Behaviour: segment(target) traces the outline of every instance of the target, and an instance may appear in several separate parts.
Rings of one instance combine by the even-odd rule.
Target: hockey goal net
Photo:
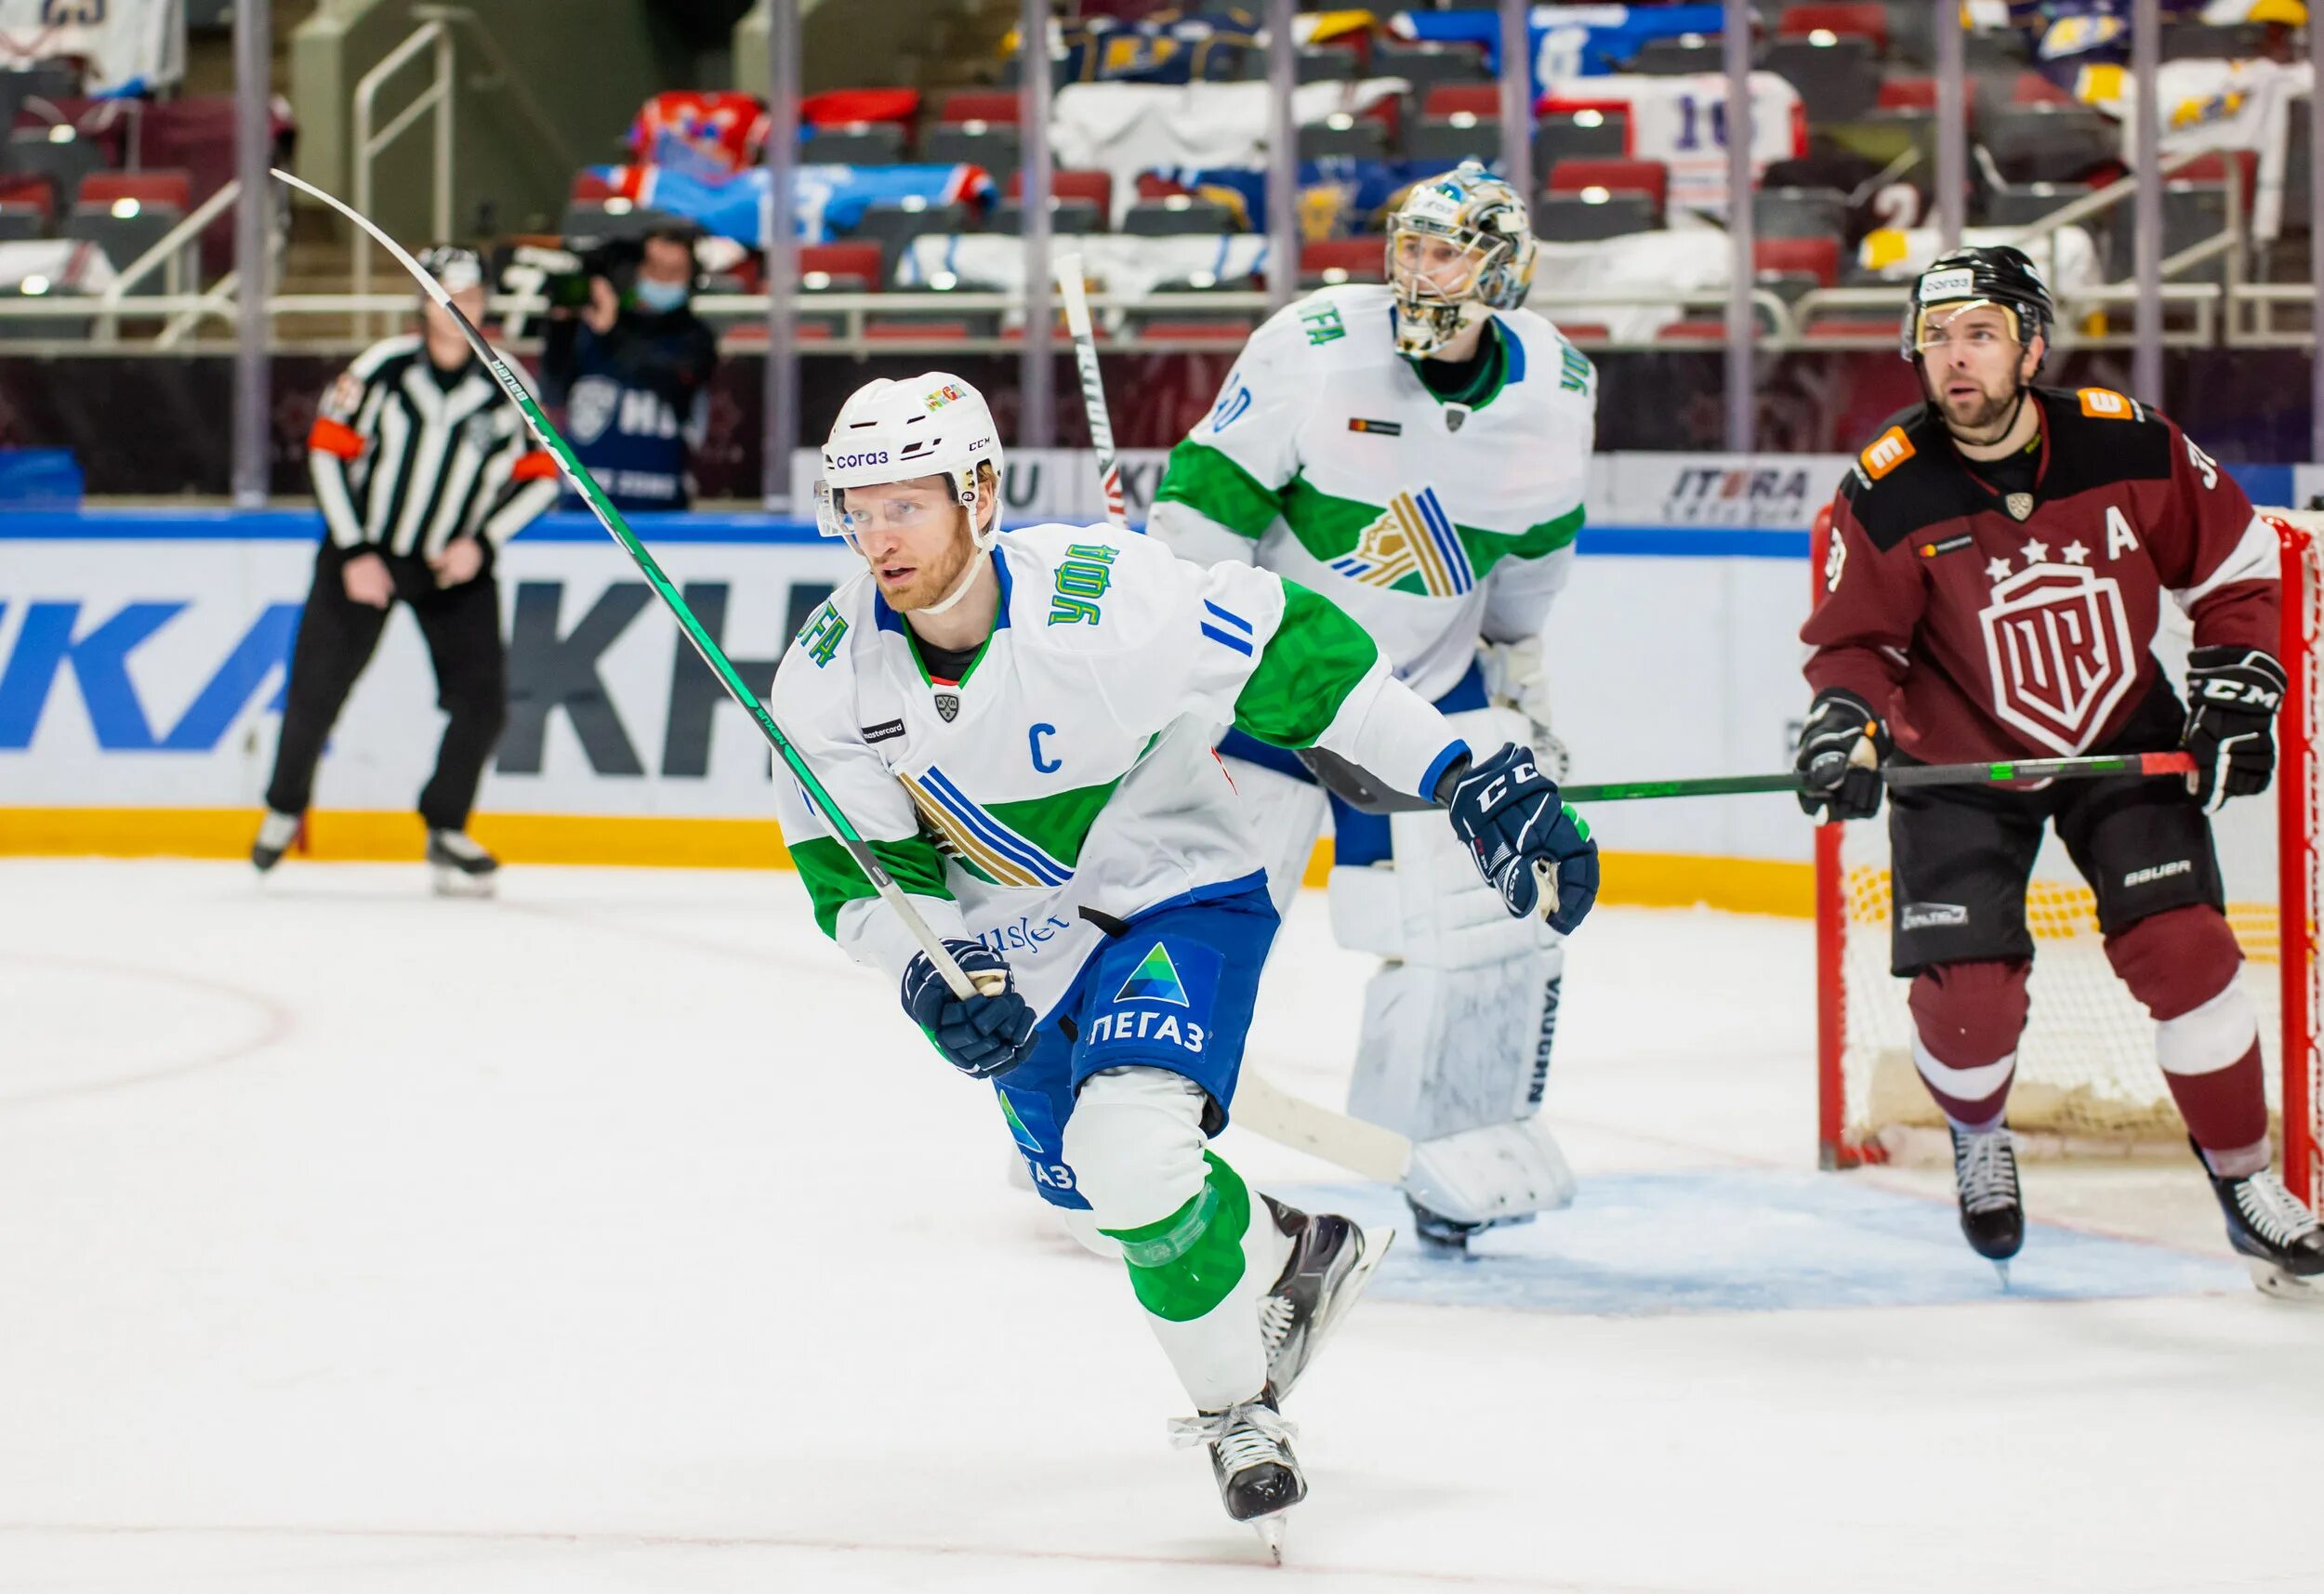
[[[2242,976],[2260,1008],[2271,1113],[2288,1184],[2312,1201],[2317,1197],[2318,966],[2314,946],[2317,889],[2319,647],[2324,635],[2324,582],[2317,572],[2324,515],[2263,510],[2280,536],[2285,599],[2279,652],[2291,683],[2278,719],[2279,769],[2269,795],[2228,802],[2213,819],[2231,923],[2247,956]],[[2154,1022],[2116,977],[2104,952],[2091,895],[2053,835],[2045,838],[2027,902],[2036,952],[2029,981],[2030,1010],[2009,1105],[2010,1122],[2029,1155],[2124,1155],[2186,1143],[2167,1087],[2154,1059]],[[1908,983],[1889,973],[1890,885],[1886,815],[1868,823],[1821,824],[1816,837],[1820,1159],[1829,1168],[1882,1161],[1944,1126],[1911,1062]],[[2175,606],[2167,603],[2156,651],[2174,680],[2180,679],[2190,635]],[[1811,569],[1822,570],[1829,521],[1819,521]]]

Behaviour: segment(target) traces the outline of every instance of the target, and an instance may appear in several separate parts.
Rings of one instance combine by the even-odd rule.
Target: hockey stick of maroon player
[[[1892,788],[1980,784],[2012,784],[2046,780],[2185,777],[2196,771],[2191,755],[2172,752],[1927,765],[1885,765],[1879,771],[1884,784]],[[1565,801],[1580,803],[1733,795],[1795,794],[1805,789],[1796,771],[1772,774],[1724,776],[1566,785],[1560,789]],[[1438,806],[1383,787],[1356,767],[1311,748],[1301,755],[1325,785],[1357,810],[1377,815]]]

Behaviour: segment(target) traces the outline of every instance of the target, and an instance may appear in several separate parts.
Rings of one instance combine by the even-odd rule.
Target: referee
[[[252,861],[261,874],[274,867],[300,830],[320,754],[349,693],[373,654],[392,601],[408,604],[426,641],[448,722],[418,806],[440,889],[488,891],[498,862],[465,834],[477,786],[506,718],[506,661],[494,570],[495,550],[558,497],[554,458],[530,446],[522,420],[446,313],[423,300],[420,331],[378,343],[361,355],[326,393],[309,440],[309,461],[326,530],[294,649],[276,760]],[[471,250],[439,245],[421,259],[471,323],[482,323],[485,299],[482,263]]]

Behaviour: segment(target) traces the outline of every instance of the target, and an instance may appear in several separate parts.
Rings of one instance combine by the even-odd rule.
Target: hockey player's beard
[[[1974,446],[1997,442],[2014,422],[2024,390],[2014,386],[2009,391],[1997,395],[1981,388],[1974,401],[1945,393],[1942,383],[1932,399],[1957,441]]]
[[[899,613],[926,609],[944,599],[954,589],[976,551],[974,539],[967,534],[966,510],[962,510],[956,527],[956,534],[946,541],[942,551],[917,566],[902,583],[891,586],[882,573],[882,566],[874,565],[874,575],[883,599]]]

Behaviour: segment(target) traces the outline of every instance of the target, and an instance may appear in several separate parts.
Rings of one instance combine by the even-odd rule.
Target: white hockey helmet
[[[948,373],[931,372],[905,380],[876,379],[858,389],[845,403],[823,448],[816,498],[818,529],[825,535],[853,540],[845,504],[847,489],[939,476],[945,478],[957,501],[971,511],[971,530],[981,549],[992,534],[972,525],[981,467],[989,465],[996,485],[1001,479],[1003,450],[987,403],[972,384]]]
[[[1388,220],[1385,270],[1395,295],[1395,337],[1398,352],[1414,358],[1430,355],[1495,310],[1515,310],[1524,304],[1535,270],[1536,248],[1525,204],[1513,189],[1475,160],[1464,160],[1454,171],[1413,184]],[[1414,270],[1433,247],[1450,247],[1466,258],[1466,274],[1448,286]]]

